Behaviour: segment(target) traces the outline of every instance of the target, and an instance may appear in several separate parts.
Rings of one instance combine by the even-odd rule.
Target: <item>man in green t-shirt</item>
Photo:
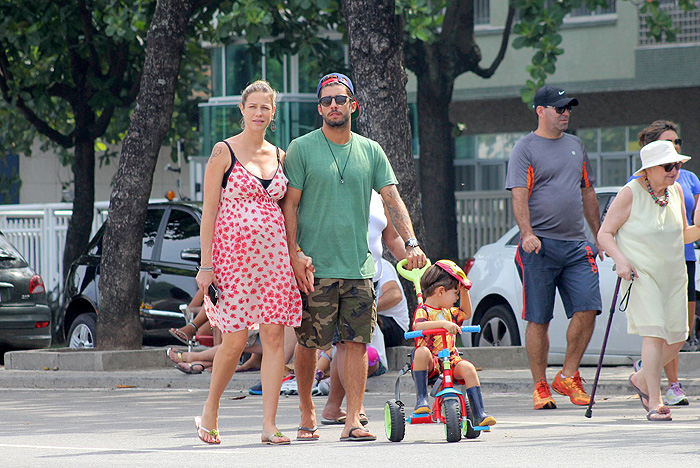
[[[286,154],[285,173],[289,180],[288,191],[282,203],[292,266],[301,292],[304,306],[301,326],[296,329],[298,342],[295,361],[295,370],[300,398],[301,421],[297,435],[297,440],[316,440],[319,436],[311,393],[316,364],[316,350],[330,348],[337,330],[339,345],[345,347],[345,362],[341,364],[341,374],[347,397],[347,416],[340,440],[375,440],[377,436],[363,429],[359,414],[364,394],[367,371],[366,344],[370,342],[376,322],[375,294],[372,283],[374,265],[367,241],[370,197],[373,189],[380,193],[393,223],[406,244],[408,268],[422,267],[427,261],[415,238],[409,215],[396,187],[397,181],[386,155],[378,143],[351,132],[351,113],[359,110],[352,83],[347,76],[333,72],[323,77],[317,87],[318,111],[324,121],[322,127],[292,141]]]

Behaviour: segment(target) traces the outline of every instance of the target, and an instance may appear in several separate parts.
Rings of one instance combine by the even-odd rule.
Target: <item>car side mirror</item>
[[[181,251],[180,258],[183,260],[199,263],[201,259],[201,249],[197,248],[190,248],[188,249],[184,249]]]

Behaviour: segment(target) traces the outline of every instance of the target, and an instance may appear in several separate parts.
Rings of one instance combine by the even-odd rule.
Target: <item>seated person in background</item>
[[[195,334],[202,335],[214,335],[214,345],[220,344],[221,337],[217,330],[212,329],[209,323],[208,318],[202,306],[204,296],[202,292],[198,289],[195,295],[187,306],[190,317],[195,316],[186,325],[177,329],[171,328],[169,331],[170,334],[184,344],[188,345],[190,341],[194,338]]]
[[[377,309],[378,317],[377,321],[383,335],[385,347],[390,347],[401,346],[405,344],[404,332],[408,331],[409,327],[409,317],[407,301],[400,283],[396,270],[392,264],[383,258],[381,258],[381,277],[378,279],[376,288],[377,300]]]
[[[178,370],[188,374],[200,374],[206,370],[210,370],[213,364],[214,357],[219,347],[219,343],[213,347],[200,351],[191,351],[193,352],[180,351],[171,347],[167,348],[166,352],[168,357],[175,365]],[[251,360],[255,356],[262,356],[262,348],[259,336],[256,330],[249,330],[249,339],[243,352],[251,353]],[[285,355],[286,363],[290,363],[293,357],[296,338],[293,327],[285,327],[284,333],[285,347]],[[246,365],[250,360],[239,366],[238,369]],[[262,390],[260,384],[260,393],[253,394],[261,394]],[[258,370],[256,369],[245,369],[248,370]]]
[[[426,270],[421,279],[421,286],[426,301],[418,307],[414,315],[413,330],[422,330],[443,328],[450,332],[446,335],[447,343],[443,344],[441,335],[433,335],[419,339],[414,353],[412,372],[417,392],[417,402],[413,413],[423,414],[430,412],[427,386],[429,377],[436,376],[440,373],[441,365],[438,354],[443,347],[450,350],[450,358],[454,371],[455,380],[463,380],[466,384],[466,392],[478,426],[491,426],[496,424],[496,419],[485,413],[480,387],[480,383],[474,364],[461,358],[457,349],[455,335],[461,333],[461,324],[472,316],[472,306],[468,290],[472,285],[461,268],[449,260],[440,260]],[[459,307],[453,307],[459,298]]]

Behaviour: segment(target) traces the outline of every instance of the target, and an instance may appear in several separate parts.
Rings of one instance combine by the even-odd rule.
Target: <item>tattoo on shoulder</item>
[[[211,154],[210,159],[211,160],[216,158],[222,154],[222,148],[217,144],[213,149]]]

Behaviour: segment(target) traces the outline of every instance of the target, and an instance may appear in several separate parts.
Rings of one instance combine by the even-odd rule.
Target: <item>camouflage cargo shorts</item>
[[[335,332],[337,327],[340,340],[361,343],[369,343],[376,324],[377,315],[375,301],[375,293],[371,279],[339,279],[315,278],[314,283],[314,291],[308,295],[301,293],[303,308],[301,325],[295,329],[298,343],[306,348],[329,349],[332,345]]]

